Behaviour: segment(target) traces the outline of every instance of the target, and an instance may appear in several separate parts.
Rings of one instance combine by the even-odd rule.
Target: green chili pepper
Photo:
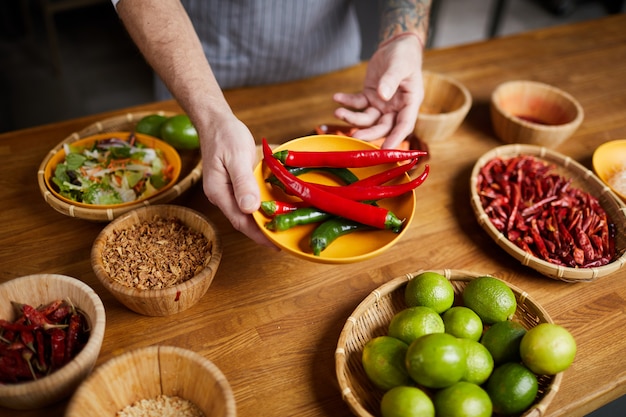
[[[310,246],[315,256],[320,256],[321,252],[325,250],[331,243],[341,236],[360,230],[371,230],[373,227],[357,222],[339,217],[335,217],[325,221],[317,227],[315,228],[310,237]]]
[[[302,207],[291,212],[274,216],[271,221],[265,224],[265,227],[270,230],[277,231],[283,231],[296,226],[320,222],[327,220],[333,216],[314,207]]]

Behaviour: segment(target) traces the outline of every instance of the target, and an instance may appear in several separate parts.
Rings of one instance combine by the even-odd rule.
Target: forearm
[[[199,40],[185,10],[178,0],[121,0],[117,6],[117,11],[129,34],[149,64],[162,79],[182,107],[196,123],[202,123],[211,117],[230,116],[230,109],[212,72]]]
[[[420,41],[422,46],[426,44],[428,29],[431,0],[380,0],[381,12],[381,23],[379,37],[379,41],[382,43],[404,33],[414,33]]]

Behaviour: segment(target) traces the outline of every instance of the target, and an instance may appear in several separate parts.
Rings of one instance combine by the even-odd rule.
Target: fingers
[[[361,110],[365,109],[369,104],[367,97],[362,93],[355,94],[341,93],[335,93],[333,96],[333,100],[342,106],[354,109]]]
[[[335,110],[334,115],[335,117],[348,123],[354,126],[361,127],[365,127],[374,125],[381,117],[381,111],[373,107],[368,107],[362,111],[352,111],[345,108],[339,108]]]

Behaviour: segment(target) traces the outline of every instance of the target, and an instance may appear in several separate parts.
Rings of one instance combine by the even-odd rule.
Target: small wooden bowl
[[[598,177],[618,196],[626,203],[626,184],[618,188],[613,182],[612,178],[617,175],[621,178],[626,178],[626,139],[607,142],[599,146],[595,151],[593,155],[592,162],[593,167]]]
[[[160,395],[176,396],[191,402],[200,408],[205,417],[236,417],[236,406],[234,396],[230,386],[224,375],[212,362],[195,352],[177,347],[169,346],[152,346],[127,352],[108,361],[94,370],[92,374],[78,389],[69,402],[65,417],[104,417],[115,416],[118,411],[143,399],[153,399]]]
[[[335,354],[336,374],[344,400],[355,415],[362,417],[373,417],[380,414],[380,402],[384,392],[373,385],[365,373],[361,360],[363,348],[370,339],[387,334],[387,328],[393,316],[405,308],[404,292],[406,284],[423,271],[417,271],[391,280],[372,292],[360,303],[347,320],[341,332]],[[520,322],[527,330],[543,322],[553,323],[548,313],[525,292],[512,284],[507,283],[515,295],[517,302],[517,309],[512,320]],[[563,375],[562,371],[554,376],[538,376],[539,390],[536,401],[521,417],[541,417],[559,389]],[[461,296],[463,290],[470,281],[484,274],[479,274],[467,271],[446,269],[435,271],[449,279],[453,286],[457,298]]]
[[[583,109],[576,99],[568,93],[550,85],[538,82],[521,80],[505,82],[497,87],[492,94],[490,106],[492,125],[497,136],[505,143],[517,143],[538,145],[553,148],[558,146],[575,132],[582,122],[584,117]]]
[[[443,74],[426,71],[423,74],[425,96],[420,108],[414,132],[419,139],[427,143],[445,140],[455,132],[464,120],[472,104],[472,97],[465,86],[453,78]]]
[[[185,310],[196,304],[207,291],[216,273],[222,257],[222,244],[215,225],[203,215],[189,208],[173,205],[154,205],[133,210],[119,217],[107,225],[96,238],[92,247],[91,256],[91,264],[97,278],[114,297],[132,311],[149,316],[164,316],[174,314]],[[115,232],[129,228],[133,225],[152,220],[157,215],[164,219],[173,217],[181,220],[183,224],[191,229],[202,233],[212,245],[212,249],[210,262],[195,276],[179,284],[161,289],[141,289],[128,287],[112,279],[106,271],[102,258],[102,253],[107,243],[107,239]]]
[[[63,275],[49,274],[36,274],[13,279],[0,285],[0,318],[11,321],[16,318],[11,301],[28,304],[34,307],[60,299],[68,299],[85,314],[91,326],[88,342],[74,359],[58,370],[43,378],[33,381],[16,384],[0,384],[0,406],[15,409],[36,409],[55,403],[71,395],[92,370],[99,355],[104,335],[106,318],[103,303],[94,290],[80,280]]]

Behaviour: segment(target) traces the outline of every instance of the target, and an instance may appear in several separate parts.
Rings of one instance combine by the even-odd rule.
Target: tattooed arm
[[[368,64],[362,92],[354,94],[338,93],[334,94],[334,100],[342,106],[335,111],[334,116],[360,128],[353,136],[365,140],[372,140],[386,136],[383,147],[390,148],[398,146],[403,139],[413,131],[419,108],[424,96],[422,73],[422,56],[428,30],[428,19],[431,0],[381,0],[381,14],[380,45]]]

